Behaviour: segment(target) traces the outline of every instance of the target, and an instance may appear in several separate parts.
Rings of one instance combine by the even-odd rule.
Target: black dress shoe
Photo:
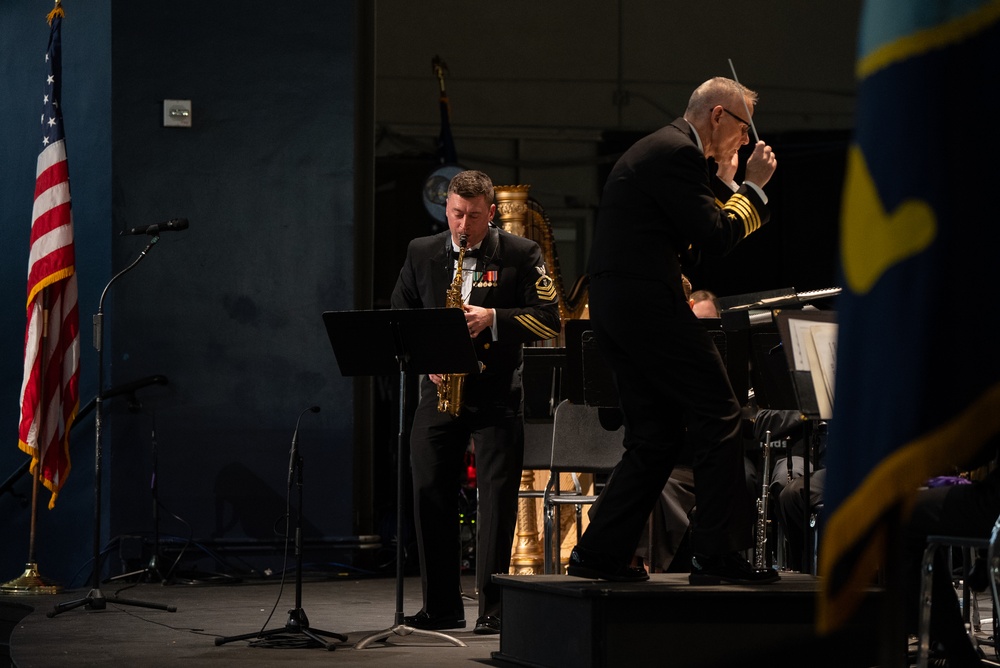
[[[587,552],[576,546],[571,553],[567,571],[568,575],[577,577],[599,579],[618,582],[638,582],[648,580],[649,576],[645,569],[632,567],[623,564],[617,565],[613,564],[611,559],[603,555]]]
[[[422,610],[415,615],[403,617],[403,624],[413,628],[425,630],[440,630],[462,628],[466,628],[466,621],[464,618],[464,611],[452,614],[444,615],[431,615]]]
[[[736,551],[728,554],[711,556],[695,554],[692,558],[692,569],[688,579],[692,585],[747,584],[764,584],[776,582],[780,579],[779,575],[774,571],[770,569],[757,570]]]
[[[501,621],[499,617],[491,615],[486,615],[478,618],[474,631],[475,634],[484,635],[499,634],[501,631]]]

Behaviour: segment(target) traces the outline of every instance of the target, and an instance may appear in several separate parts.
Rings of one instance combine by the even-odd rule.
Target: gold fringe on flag
[[[65,14],[62,5],[62,0],[55,0],[55,4],[54,9],[49,12],[46,19],[50,26],[52,22],[55,18],[64,18]]]

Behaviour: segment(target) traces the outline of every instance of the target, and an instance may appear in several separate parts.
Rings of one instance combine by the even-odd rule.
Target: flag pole
[[[0,585],[0,592],[7,594],[55,594],[61,592],[61,587],[45,580],[40,574],[35,556],[38,492],[43,464],[41,443],[36,443],[36,448],[39,455],[33,468],[32,483],[32,493],[29,535],[28,557],[24,572],[20,576]],[[48,335],[49,321],[48,286],[41,291],[42,315],[41,350],[44,357]],[[39,441],[48,437],[44,429],[45,421],[45,397],[44,373],[40,374],[39,395],[42,399],[39,403],[39,423],[42,427]]]
[[[51,436],[45,428],[45,392],[44,379],[45,375],[49,317],[49,286],[44,286],[37,297],[41,299],[41,340],[39,348],[41,370],[39,374],[38,401],[39,428],[35,438],[35,452],[33,456],[32,499],[29,535],[28,561],[22,575],[12,580],[0,585],[0,593],[13,594],[54,594],[61,591],[61,587],[48,582],[40,575],[35,558],[38,492],[44,465],[44,448]],[[45,18],[51,27],[53,19],[65,17],[61,0],[55,0],[54,7]]]

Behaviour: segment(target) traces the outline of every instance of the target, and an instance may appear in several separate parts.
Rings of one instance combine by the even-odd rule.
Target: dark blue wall
[[[147,238],[117,236],[120,230],[180,216],[190,219],[190,230],[165,234],[139,265],[112,286],[105,301],[105,388],[160,373],[169,384],[138,391],[139,410],[122,397],[105,401],[103,543],[123,534],[148,534],[152,529],[151,477],[154,427],[163,533],[205,540],[272,539],[274,522],[284,511],[290,441],[298,413],[314,403],[324,410],[304,417],[298,440],[305,460],[306,534],[329,536],[353,534],[351,383],[340,376],[320,318],[321,311],[353,307],[353,48],[353,3],[349,0],[321,3],[208,3],[191,0],[136,5],[94,1],[68,5],[64,27],[64,98],[81,293],[83,402],[96,392],[96,356],[89,324],[106,281],[140,255]],[[43,54],[48,31],[40,3],[14,0],[0,6],[1,68],[11,93],[0,100],[0,141],[7,147],[0,184],[4,280],[0,288],[3,381],[0,385],[0,433],[9,433],[10,448],[0,448],[0,476],[25,459],[16,448],[17,399],[24,324],[24,289]],[[83,420],[74,435],[73,471],[54,511],[39,511],[39,560],[44,574],[68,584],[91,553],[94,431],[92,417]],[[0,499],[0,577],[18,574],[27,551],[27,513],[9,494]],[[193,128],[162,128],[162,99],[192,99]],[[21,493],[30,489],[26,479],[15,487]]]

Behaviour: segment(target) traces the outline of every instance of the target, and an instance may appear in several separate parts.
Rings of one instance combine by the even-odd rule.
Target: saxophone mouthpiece
[[[467,245],[468,238],[466,234],[461,234],[459,237],[459,244],[460,248],[465,248]]]

